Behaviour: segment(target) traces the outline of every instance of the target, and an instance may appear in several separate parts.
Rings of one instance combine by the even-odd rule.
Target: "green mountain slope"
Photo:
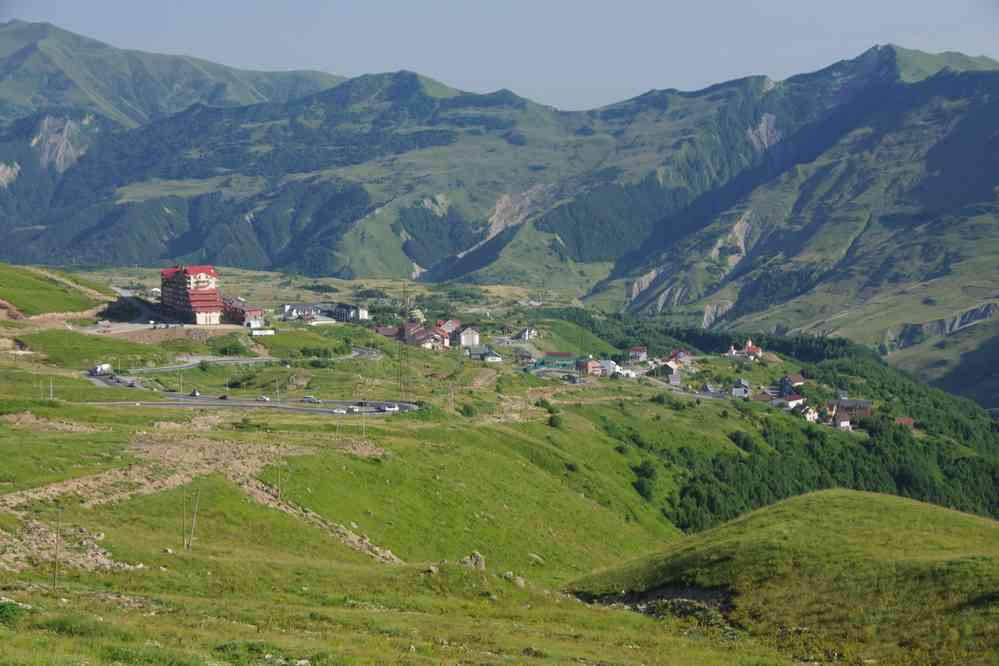
[[[753,513],[718,528],[675,543],[661,553],[585,578],[573,586],[582,593],[618,599],[623,590],[626,600],[651,602],[681,598],[705,599],[720,605],[727,619],[782,647],[800,660],[909,665],[941,663],[990,664],[999,645],[996,612],[999,590],[999,525],[993,521],[890,496],[841,491],[829,491],[798,497]]]
[[[0,120],[18,119],[43,109],[69,107],[102,115],[126,127],[133,127],[182,110],[194,103],[217,105],[241,105],[269,101],[279,102],[303,96],[336,85],[342,78],[319,72],[260,72],[239,70],[192,57],[161,55],[121,49],[60,29],[50,24],[13,20],[0,25]]]
[[[467,94],[411,72],[365,75],[301,98],[310,89],[197,63],[225,84],[182,84],[176,100],[151,94],[174,80],[149,72],[159,57],[120,52],[45,25],[11,23],[4,57],[11,61],[10,98],[21,114],[38,108],[16,102],[19,85],[40,85],[55,62],[71,85],[45,105],[0,130],[0,229],[11,236],[0,257],[10,261],[102,265],[198,261],[344,277],[406,277],[571,288],[601,307],[660,313],[691,325],[839,334],[892,353],[968,326],[993,311],[999,289],[996,266],[997,106],[999,63],[954,53],[933,55],[888,45],[785,82],[754,76],[696,91],[656,90],[618,104],[585,112],[561,112],[506,92]],[[930,348],[926,364],[955,363]],[[183,71],[192,61],[182,59],[163,71]],[[99,71],[96,61],[120,63]]]
[[[523,255],[542,245],[564,279],[587,287],[651,238],[663,214],[680,210],[748,170],[765,169],[782,136],[821,119],[864,91],[897,80],[892,49],[875,49],[854,60],[781,84],[756,76],[696,92],[654,91],[630,101],[589,112],[565,113],[529,102],[506,90],[484,95],[462,93],[409,72],[358,77],[330,90],[297,100],[230,108],[199,106],[127,132],[83,128],[89,117],[76,110],[56,117],[37,114],[10,128],[0,159],[11,171],[0,201],[10,212],[5,225],[23,231],[17,257],[88,263],[147,263],[172,258],[195,258],[252,267],[278,267],[345,276],[378,273],[398,276],[427,271],[427,278],[516,281]],[[535,270],[526,279],[543,285],[546,276]],[[521,234],[534,234],[533,240],[512,244]]]

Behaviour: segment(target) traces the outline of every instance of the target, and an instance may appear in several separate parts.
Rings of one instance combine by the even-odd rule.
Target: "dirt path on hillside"
[[[40,276],[59,283],[65,286],[76,290],[95,300],[104,302],[113,300],[108,296],[88,287],[76,283],[57,274],[51,272],[43,268],[30,266],[23,266],[26,270]]]
[[[313,452],[308,448],[209,440],[205,438],[178,438],[147,434],[142,436],[132,449],[141,462],[119,469],[30,489],[0,495],[0,509],[20,519],[25,525],[16,535],[0,532],[0,570],[23,570],[36,561],[52,561],[58,559],[68,566],[85,569],[123,570],[137,566],[113,561],[112,556],[98,546],[98,539],[79,529],[60,540],[51,527],[32,519],[30,506],[76,496],[82,507],[89,508],[121,502],[137,497],[158,493],[189,484],[196,478],[214,474],[222,475],[260,503],[293,516],[328,533],[343,544],[380,562],[391,564],[403,563],[392,552],[371,542],[369,538],[282,499],[279,492],[255,478],[263,469],[288,457]]]
[[[72,312],[57,312],[40,314],[29,317],[25,320],[32,324],[36,324],[41,328],[49,328],[64,325],[67,320],[72,319],[80,319],[97,317],[104,309],[106,305],[102,304],[84,311]],[[23,329],[17,333],[27,332]]]
[[[20,320],[25,319],[25,315],[10,303],[0,298],[0,319]]]
[[[479,389],[483,387],[491,381],[495,381],[496,377],[498,376],[496,372],[490,369],[483,369],[478,371],[476,375],[472,379],[470,383],[471,388],[475,389]]]

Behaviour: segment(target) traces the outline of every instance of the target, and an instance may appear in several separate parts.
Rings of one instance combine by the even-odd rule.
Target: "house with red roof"
[[[648,360],[648,348],[645,346],[635,346],[629,349],[629,360],[632,362],[644,362]]]

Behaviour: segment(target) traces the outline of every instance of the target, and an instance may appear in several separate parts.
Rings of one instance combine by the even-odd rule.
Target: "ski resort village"
[[[83,320],[59,322],[68,331],[127,344],[156,345],[156,353],[129,354],[112,344],[100,355],[101,344],[86,343],[81,349],[94,348],[86,371],[94,387],[120,386],[157,392],[173,399],[224,400],[276,407],[279,400],[320,406],[333,397],[354,400],[364,411],[336,403],[329,412],[335,415],[417,408],[410,398],[411,357],[407,349],[457,360],[463,367],[504,368],[543,383],[593,389],[629,382],[695,400],[740,401],[785,411],[804,421],[848,431],[877,411],[873,401],[839,391],[822,390],[792,362],[750,340],[730,343],[717,353],[694,352],[691,348],[631,338],[632,343],[614,348],[582,326],[559,319],[557,308],[546,314],[540,300],[524,307],[522,298],[495,302],[487,309],[458,299],[441,298],[431,293],[392,293],[358,284],[350,289],[351,299],[280,301],[282,290],[261,291],[265,279],[239,277],[231,287],[225,283],[226,270],[209,265],[175,265],[138,281],[111,279],[112,288],[91,324]],[[327,368],[360,360],[372,365],[392,365],[395,376],[391,395],[370,396],[355,382],[355,390],[324,397],[321,390],[295,390],[315,385],[301,377],[262,382],[258,378],[272,368]],[[20,336],[12,353],[23,359],[36,355],[30,336]],[[267,301],[262,306],[241,295],[244,288]],[[311,285],[326,295],[340,293],[339,288]],[[8,316],[31,322],[35,319],[7,309]],[[908,414],[899,416],[898,423],[914,425]],[[441,379],[441,389],[453,390],[453,382]]]

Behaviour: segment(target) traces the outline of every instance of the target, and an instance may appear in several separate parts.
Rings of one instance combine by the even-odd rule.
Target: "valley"
[[[224,290],[253,283],[275,335],[252,339],[246,327],[186,327],[110,334],[93,319],[37,314],[0,325],[0,449],[0,627],[0,657],[11,663],[212,663],[672,663],[711,664],[884,663],[990,663],[995,656],[990,535],[998,515],[999,434],[984,410],[908,379],[862,347],[821,339],[763,336],[752,346],[716,333],[602,316],[554,302],[544,307],[520,305],[520,293],[494,292],[466,301],[439,299],[431,288],[411,295],[408,286],[299,277],[314,294],[362,304],[381,322],[325,323],[280,316],[283,294],[304,295],[278,275],[219,271]],[[388,339],[375,330],[418,309],[428,317],[468,322],[503,359],[497,363],[473,359],[474,348],[435,351]],[[80,295],[153,288],[155,270],[133,269],[113,280],[67,273],[31,293],[54,309],[78,278]],[[797,399],[825,410],[845,393],[871,402],[848,431],[788,408]],[[413,412],[336,412],[311,397],[334,405],[414,404]],[[106,359],[123,382],[93,383],[84,374]],[[519,357],[510,344],[524,329],[536,331]],[[597,375],[588,357],[618,369],[614,377]],[[933,575],[946,600],[919,582]],[[185,364],[189,353],[211,360]],[[177,402],[196,387],[200,397]],[[744,379],[747,398],[735,394]]]
[[[0,665],[327,666],[346,664],[548,664],[720,666],[993,666],[999,651],[999,61],[955,52],[928,53],[890,44],[859,48],[846,59],[683,90],[658,87],[597,108],[556,109],[496,84],[467,91],[393,63],[391,47],[412,37],[387,31],[363,50],[393,71],[344,75],[306,69],[263,71],[114,46],[44,22],[0,22],[0,395]],[[429,53],[428,39],[471,63],[477,50],[442,22],[405,59]],[[286,26],[278,41],[295,56],[311,37]],[[241,7],[225,34],[241,40],[253,12]],[[322,64],[347,43],[339,25],[327,35]]]

